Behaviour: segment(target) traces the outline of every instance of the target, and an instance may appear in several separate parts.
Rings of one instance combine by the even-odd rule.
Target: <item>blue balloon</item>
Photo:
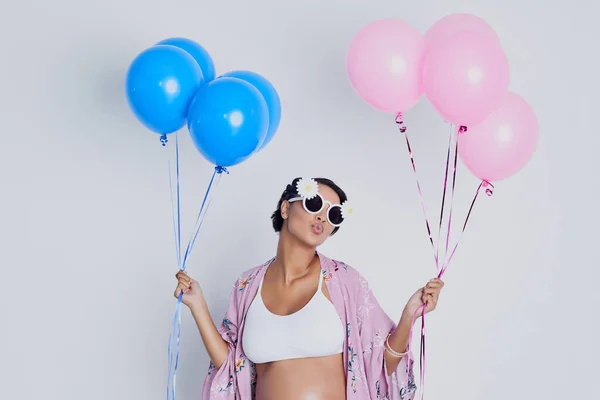
[[[185,124],[188,108],[195,93],[204,81],[200,67],[188,53],[176,47],[164,45],[159,45],[145,50],[134,59],[128,71],[125,85],[128,103],[136,117],[149,129],[160,134],[169,134],[181,129]]]
[[[215,79],[215,68],[213,60],[206,49],[196,42],[186,38],[177,37],[166,39],[158,43],[160,45],[169,45],[177,47],[187,52],[196,60],[202,71],[205,82],[209,82]]]
[[[241,79],[251,84],[257,88],[266,101],[269,112],[269,125],[266,137],[258,150],[263,149],[273,138],[279,126],[281,117],[281,107],[280,98],[274,86],[264,77],[254,72],[241,70],[228,72],[222,76],[225,77],[231,77]]]
[[[217,79],[201,87],[192,101],[188,114],[188,126],[193,142],[202,155],[210,162],[216,166],[227,167],[241,163],[251,156],[265,139],[268,127],[268,110],[266,102],[258,90],[252,85],[242,80],[230,77]]]
[[[128,102],[136,117],[149,129],[160,134],[167,134],[175,132],[185,125],[189,105],[194,95],[203,82],[203,76],[199,66],[188,53],[176,47],[164,45],[149,48],[138,55],[132,63],[127,73],[126,82],[126,93]]]

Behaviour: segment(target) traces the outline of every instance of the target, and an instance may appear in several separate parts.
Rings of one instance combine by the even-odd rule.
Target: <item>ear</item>
[[[287,220],[289,216],[289,211],[290,203],[286,200],[284,201],[283,201],[280,209],[281,217],[285,220]]]

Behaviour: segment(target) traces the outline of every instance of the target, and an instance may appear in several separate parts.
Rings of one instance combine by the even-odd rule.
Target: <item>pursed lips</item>
[[[312,225],[312,230],[314,234],[319,235],[323,233],[324,229],[323,225],[319,223],[316,223]]]

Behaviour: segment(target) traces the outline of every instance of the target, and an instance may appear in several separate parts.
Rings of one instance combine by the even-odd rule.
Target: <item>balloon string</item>
[[[449,213],[448,217],[446,237],[445,250],[444,257],[446,261],[447,257],[448,251],[451,231],[451,226],[453,214],[453,208],[455,195],[456,179],[457,170],[458,148],[458,139],[459,134],[466,132],[466,127],[460,127],[458,131],[456,136],[453,135],[456,128],[454,125],[451,125],[451,140],[454,136],[455,143],[454,150],[454,158],[453,167],[452,182]]]
[[[425,303],[422,309],[421,326],[421,330],[420,353],[420,371],[421,393],[421,400],[424,400],[425,384],[426,354],[425,329],[425,314],[427,303]]]
[[[181,229],[180,206],[179,159],[178,132],[174,133],[176,146],[173,146],[174,151],[172,155],[170,153],[167,161],[168,165],[168,173],[170,194],[172,214],[174,233],[177,262],[178,268],[181,264]],[[168,148],[168,139],[166,133],[160,137],[161,145]],[[174,187],[174,179],[176,183],[176,190]],[[174,159],[174,163],[172,162],[172,158]]]
[[[439,254],[443,221],[445,206],[447,189],[449,170],[451,151],[451,145],[453,136],[451,131],[449,136],[448,143],[446,163],[443,190],[440,211],[440,215],[438,231],[438,236],[436,250],[436,256],[439,261]],[[438,267],[438,273],[439,271],[439,265]]]
[[[489,196],[493,196],[494,186],[490,182],[486,181],[482,181],[479,185],[477,189],[473,199],[471,203],[460,233],[458,238],[455,243],[449,256],[444,263],[442,268],[437,277],[441,279],[441,278],[445,272],[455,253],[458,247],[460,241],[466,229],[468,223],[470,219],[474,206],[482,190],[485,189],[485,193]]]
[[[211,201],[213,193],[217,186],[223,173],[228,173],[227,169],[223,167],[217,166],[212,176],[199,211],[193,233],[188,243],[183,260],[181,253],[181,215],[180,192],[180,172],[179,145],[178,134],[174,133],[175,139],[174,154],[170,154],[168,162],[169,170],[169,186],[170,190],[173,215],[174,234],[175,238],[178,270],[185,270],[188,260],[193,248]],[[166,392],[167,400],[171,399],[175,400],[176,390],[176,378],[179,358],[179,354],[181,331],[181,308],[183,292],[180,292],[178,298],[168,343],[168,376],[166,388]],[[162,135],[160,139],[163,146],[167,147],[168,142],[167,135]]]
[[[181,328],[181,308],[183,292],[178,295],[178,299],[172,325],[172,330],[169,336],[168,349],[168,357],[169,361],[168,368],[168,377],[166,391],[167,389],[167,400],[171,399],[175,400],[176,388],[176,376],[178,364]]]
[[[436,266],[438,270],[438,278],[442,277],[454,255],[469,220],[475,203],[482,188],[486,188],[486,194],[491,197],[494,188],[492,184],[486,181],[481,182],[478,188],[470,207],[459,237],[452,250],[449,257],[448,254],[456,184],[458,149],[458,136],[466,132],[468,128],[461,126],[456,130],[458,134],[454,137],[455,128],[453,125],[448,145],[444,183],[441,205],[438,238],[438,246],[436,246],[431,235],[430,225],[426,214],[423,194],[417,176],[417,187],[422,207],[431,244],[434,250],[434,257],[436,261]],[[425,317],[427,306],[427,301],[423,305],[416,310],[412,317],[408,349],[409,355],[411,354],[412,340],[414,328],[414,324],[417,313],[421,312],[421,323],[419,361],[421,393],[419,398],[424,399],[426,362],[426,342]],[[451,194],[449,199],[450,207],[448,216],[447,229],[445,252],[445,261],[441,270],[439,267],[439,245],[446,201],[448,179],[453,138],[455,141],[453,160]],[[409,154],[414,173],[417,174],[412,150],[407,135],[402,115],[400,112],[396,118],[396,123],[398,124],[400,132],[404,134],[406,139]],[[407,394],[409,389],[409,362],[407,361],[406,379],[407,385],[404,393]]]
[[[181,269],[181,223],[180,190],[179,157],[179,149],[178,132],[175,133],[175,144],[173,153],[170,153],[168,159],[169,186],[171,198],[174,231],[178,269]],[[175,384],[171,385],[171,375],[176,367],[177,362],[173,360],[173,347],[178,347],[180,338],[180,323],[178,329],[178,323],[180,320],[181,296],[179,296],[173,321],[172,331],[169,337],[168,350],[168,356],[169,362],[168,366],[167,399],[169,399],[170,395],[175,396]],[[166,134],[161,136],[160,140],[163,147],[168,147],[168,139]],[[175,186],[172,182],[175,181]]]
[[[416,318],[419,313],[421,316],[421,330],[420,353],[419,361],[420,369],[420,381],[422,397],[424,392],[425,363],[425,324],[424,319],[427,303],[424,303],[414,312],[411,318],[411,328],[409,332],[409,339],[407,349],[407,356],[412,358],[412,342]],[[406,363],[406,377],[405,399],[408,394],[410,387],[409,374],[410,376],[410,358]]]
[[[176,388],[176,379],[179,357],[181,326],[181,308],[183,293],[180,291],[173,320],[173,325],[171,333],[169,337],[168,350],[169,365],[168,368],[167,393],[167,400],[171,399],[175,400]],[[200,208],[193,233],[188,243],[182,263],[179,269],[185,270],[191,253],[208,209],[212,200],[213,194],[218,184],[223,173],[228,173],[227,168],[216,166],[210,181]]]
[[[416,184],[421,204],[423,214],[425,219],[426,227],[429,239],[432,246],[434,259],[435,261],[436,267],[439,271],[439,260],[437,254],[436,247],[433,238],[429,221],[426,210],[424,198],[417,172],[413,154],[409,139],[407,134],[402,113],[398,113],[395,120],[400,132],[404,135],[411,163],[412,168],[415,176]]]
[[[418,177],[414,157],[408,136],[402,113],[398,113],[396,117],[395,121],[399,128],[400,133],[404,134],[405,139],[414,175],[424,217],[428,235],[433,251],[434,259],[436,263],[436,270],[439,270],[439,245],[436,247],[431,231],[430,223],[427,215],[423,193]],[[425,316],[427,304],[426,301],[422,306],[418,308],[412,316],[411,327],[409,335],[408,354],[411,355],[412,340],[415,320],[418,312],[421,312],[421,330],[419,362],[421,393],[421,399],[424,399],[424,387],[426,363],[425,338]],[[438,244],[440,240],[442,227],[449,170],[452,133],[449,138],[443,191],[438,234]],[[405,396],[410,388],[409,381],[409,367],[410,361],[407,361]]]
[[[427,301],[414,313],[408,342],[412,344],[412,338],[416,313],[421,310],[421,323],[419,360],[420,384],[420,392],[421,400],[424,400],[426,361],[426,346],[425,323],[425,316]],[[438,237],[436,249],[436,261],[439,260],[439,254],[444,213],[446,202],[446,198],[451,156],[453,135],[454,128],[452,125],[448,141],[446,164],[445,169],[443,190],[440,211],[440,217],[438,231]],[[452,213],[452,208],[454,197],[457,159],[455,150],[454,156],[453,173],[452,185],[450,201],[450,206],[448,226],[448,233],[449,235]],[[436,264],[437,269],[439,274],[439,264]],[[446,254],[447,250],[448,245],[446,245]]]
[[[205,215],[211,203],[214,190],[220,182],[223,173],[229,174],[229,171],[225,167],[216,166],[210,181],[199,211],[192,236],[188,242],[183,259],[182,270],[185,270],[187,266],[187,262],[195,244],[199,232],[204,220]]]
[[[450,255],[447,259],[437,277],[441,279],[445,272],[456,251],[461,238],[465,231],[472,212],[473,208],[482,188],[485,188],[485,192],[489,196],[493,195],[494,186],[490,183],[486,181],[482,181],[478,187],[473,199],[461,230],[460,235],[455,244]],[[421,400],[423,400],[424,396],[425,359],[425,345],[426,341],[425,332],[425,310],[427,306],[427,302],[423,306],[423,310],[421,324],[421,347],[420,351],[421,363],[421,367],[420,371],[421,375]],[[448,222],[449,227],[448,230],[450,231],[451,218]],[[464,133],[461,128],[458,133]],[[455,171],[456,169],[456,155],[455,157]],[[412,333],[412,326],[411,331]]]

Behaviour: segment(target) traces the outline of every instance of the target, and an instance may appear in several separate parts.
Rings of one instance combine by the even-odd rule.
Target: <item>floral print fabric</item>
[[[323,278],[338,314],[347,328],[343,357],[347,380],[346,395],[347,399],[364,400],[385,399],[394,400],[413,400],[416,390],[413,371],[413,358],[411,354],[403,358],[394,372],[389,376],[384,359],[385,339],[396,328],[396,324],[390,319],[380,306],[369,287],[368,282],[356,270],[342,262],[332,260],[319,253]],[[223,399],[228,400],[251,400],[255,399],[256,371],[255,365],[245,357],[241,344],[246,313],[257,292],[259,284],[270,260],[265,264],[247,271],[237,280],[231,293],[229,305],[225,316],[218,330],[229,346],[229,354],[222,366],[217,370],[211,361],[204,381],[201,400]]]

